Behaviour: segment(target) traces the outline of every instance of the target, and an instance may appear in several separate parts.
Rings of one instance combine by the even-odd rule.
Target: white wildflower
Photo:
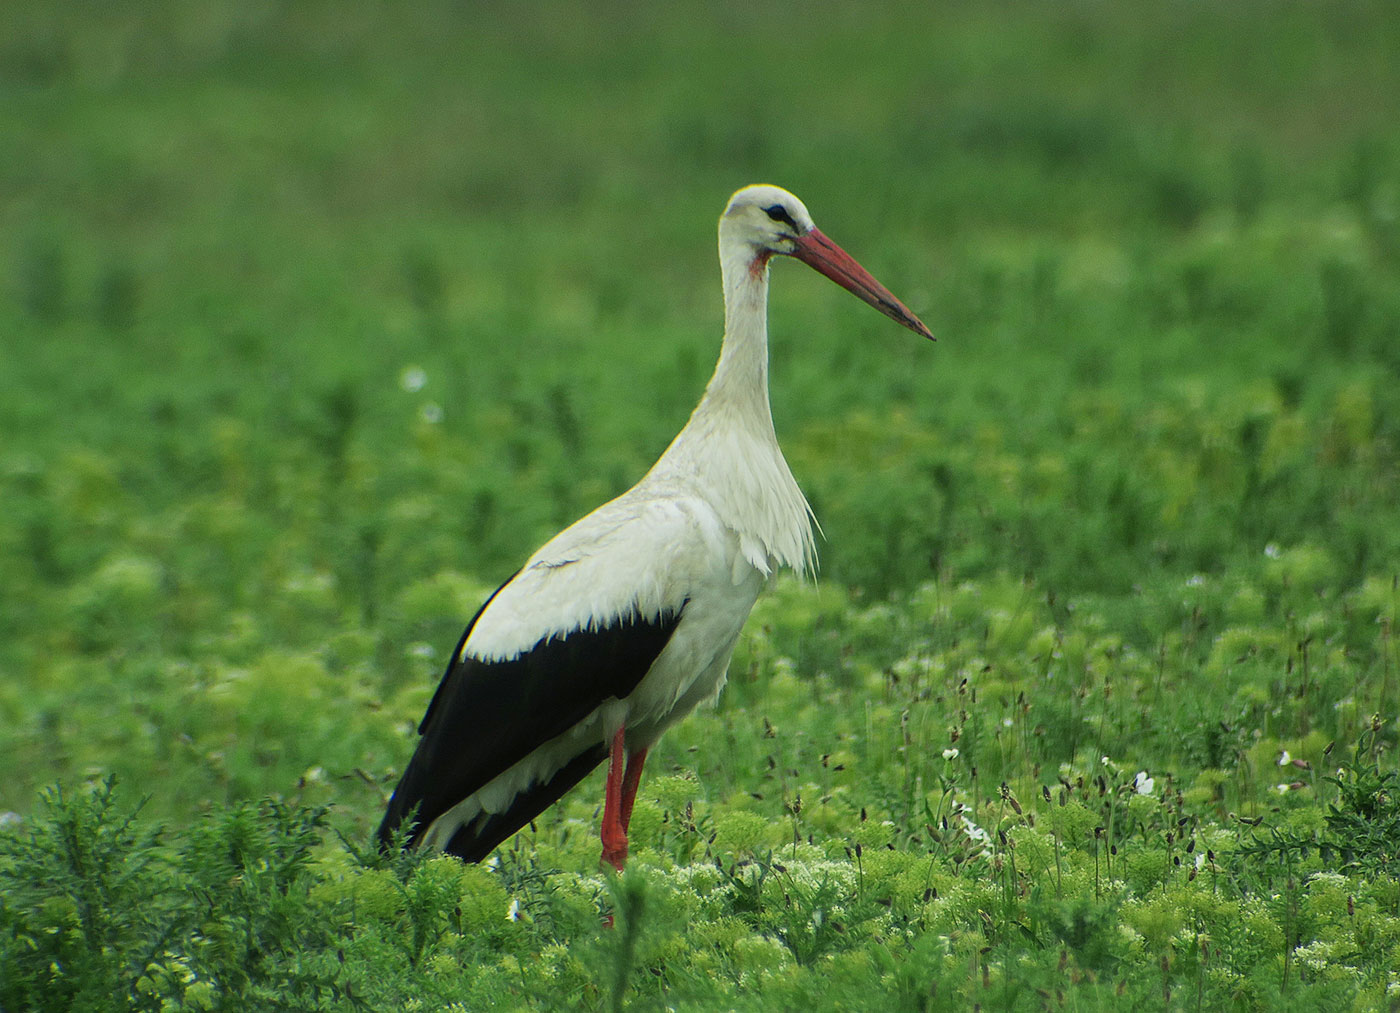
[[[1287,749],[1281,750],[1281,752],[1276,764],[1281,767],[1286,766],[1291,763],[1292,759],[1291,753]]]
[[[1275,786],[1275,790],[1281,795],[1286,794],[1291,790],[1291,784],[1287,783],[1280,783]]]
[[[421,367],[414,365],[408,365],[402,371],[399,378],[400,388],[407,392],[412,393],[420,391],[426,385],[427,379],[426,373]]]
[[[512,898],[508,907],[506,914],[506,919],[510,922],[516,922],[521,920],[521,913],[520,904],[518,898]]]
[[[986,846],[990,846],[991,840],[989,833],[983,828],[977,825],[963,812],[962,816],[963,828],[969,839],[975,842]]]
[[[942,751],[942,755],[945,760],[953,760],[959,756],[959,750],[955,747],[951,747]]]
[[[1134,778],[1133,785],[1135,792],[1140,795],[1152,795],[1155,784],[1155,779],[1148,776],[1147,771],[1143,770],[1137,773]]]
[[[437,402],[426,402],[421,407],[419,413],[420,420],[427,424],[436,424],[441,422],[443,417],[443,409]]]
[[[1271,559],[1279,559],[1283,553],[1277,543],[1271,542],[1266,544],[1263,551],[1265,556]]]
[[[1322,971],[1332,964],[1333,958],[1333,943],[1322,940],[1316,940],[1306,945],[1295,948],[1294,955],[1300,965],[1314,971]]]

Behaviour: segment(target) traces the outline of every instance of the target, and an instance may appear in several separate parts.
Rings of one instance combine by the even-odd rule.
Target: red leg
[[[626,819],[623,815],[623,800],[625,728],[619,728],[613,739],[606,787],[605,802],[601,827],[602,859],[621,872],[625,864],[628,848],[626,832]],[[629,797],[626,809],[629,817],[631,805]]]
[[[625,834],[628,829],[643,766],[647,753],[646,748],[628,755],[625,776],[621,790],[621,823]]]

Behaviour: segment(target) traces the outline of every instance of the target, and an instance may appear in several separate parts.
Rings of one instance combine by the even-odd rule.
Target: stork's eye
[[[786,224],[797,231],[797,225],[788,210],[782,204],[776,204],[765,209],[765,212],[772,221]]]

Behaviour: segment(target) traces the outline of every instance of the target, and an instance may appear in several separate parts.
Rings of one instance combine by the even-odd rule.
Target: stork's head
[[[746,249],[751,271],[761,274],[772,254],[790,256],[802,261],[904,326],[925,337],[933,339],[932,333],[910,310],[844,251],[817,229],[806,207],[796,196],[777,186],[758,184],[741,189],[732,196],[720,220],[720,243],[722,251],[732,244]]]
[[[759,251],[789,255],[793,254],[799,237],[813,230],[815,226],[807,209],[797,197],[782,188],[764,184],[746,186],[732,196],[721,220],[722,233]]]

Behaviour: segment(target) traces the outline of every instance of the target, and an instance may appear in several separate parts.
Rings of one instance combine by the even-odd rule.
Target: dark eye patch
[[[776,204],[764,209],[769,218],[775,222],[785,223],[796,230],[797,226],[789,211],[782,204]]]

